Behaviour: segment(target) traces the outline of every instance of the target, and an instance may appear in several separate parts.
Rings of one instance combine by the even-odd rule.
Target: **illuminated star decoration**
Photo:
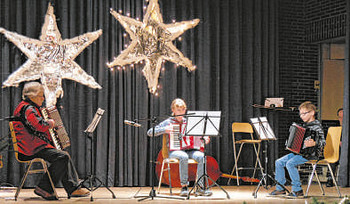
[[[40,79],[42,84],[43,84],[47,107],[55,105],[58,98],[63,96],[63,90],[61,84],[62,79],[68,79],[73,80],[93,88],[101,89],[101,86],[95,81],[93,77],[87,74],[74,60],[82,51],[102,34],[102,30],[87,33],[71,39],[62,40],[61,35],[58,29],[54,12],[53,7],[49,4],[41,34],[40,40],[29,38],[21,35],[14,32],[10,32],[0,27],[0,33],[3,33],[7,39],[14,43],[29,59],[19,68],[8,77],[6,81],[3,82],[3,87],[17,86],[22,82]]]
[[[148,83],[149,91],[153,94],[155,94],[157,89],[158,80],[162,64],[164,60],[170,61],[174,63],[188,68],[189,71],[193,71],[196,67],[192,63],[192,61],[185,57],[171,42],[174,40],[187,30],[194,27],[199,23],[199,19],[196,19],[189,21],[178,22],[170,24],[164,24],[162,16],[159,9],[158,0],[150,0],[146,13],[142,22],[126,16],[121,15],[112,9],[110,12],[121,24],[129,34],[132,41],[128,47],[116,58],[111,62],[106,64],[108,67],[123,66],[129,64],[145,61],[145,66],[143,69],[143,73]]]

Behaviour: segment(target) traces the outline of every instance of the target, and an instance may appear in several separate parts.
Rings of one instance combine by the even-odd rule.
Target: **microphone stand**
[[[141,198],[137,201],[143,201],[147,199],[151,199],[154,200],[154,198],[161,198],[178,199],[185,200],[185,198],[172,196],[166,196],[156,195],[156,192],[154,186],[154,176],[155,172],[154,169],[154,165],[156,164],[156,160],[155,162],[153,154],[154,156],[155,132],[155,125],[157,121],[157,117],[153,117],[149,119],[145,119],[133,120],[134,121],[149,120],[151,121],[152,131],[152,137],[150,140],[150,159],[151,157],[150,164],[151,162],[150,168],[151,176],[150,174],[151,182],[151,189],[148,196],[136,196],[135,194],[134,198]],[[129,124],[127,125],[131,125],[135,127],[141,127],[134,124]]]

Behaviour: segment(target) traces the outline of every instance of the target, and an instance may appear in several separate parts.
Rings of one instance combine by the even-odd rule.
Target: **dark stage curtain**
[[[344,88],[344,99],[343,103],[344,113],[342,129],[342,141],[339,171],[339,184],[343,187],[350,186],[350,167],[349,158],[350,154],[349,149],[349,128],[350,124],[349,115],[349,103],[350,99],[349,94],[350,86],[349,82],[350,78],[350,69],[349,71],[350,63],[349,58],[350,54],[349,49],[350,51],[350,2],[347,1],[347,10],[346,33],[346,44],[345,55]]]
[[[109,14],[109,9],[122,10],[123,14],[130,13],[130,17],[143,19],[144,11],[147,2],[139,0],[52,0],[59,29],[63,39],[69,39],[87,32],[103,29],[103,35],[80,54],[75,61],[104,88],[100,90],[95,90],[70,80],[63,80],[64,97],[57,103],[62,109],[61,114],[72,143],[69,149],[81,178],[90,172],[90,140],[83,133],[93,117],[98,106],[106,111],[94,134],[96,141],[96,175],[107,184],[113,186],[143,186],[150,185],[150,152],[159,153],[162,138],[156,138],[154,150],[150,149],[150,139],[146,135],[146,130],[152,126],[148,120],[141,120],[142,128],[129,127],[123,124],[124,119],[144,119],[155,117],[160,121],[168,117],[170,113],[170,103],[174,98],[179,97],[187,101],[189,110],[222,110],[221,137],[212,138],[212,142],[208,145],[207,152],[218,160],[222,172],[229,173],[234,165],[232,146],[231,125],[233,121],[248,122],[251,117],[267,115],[273,128],[277,128],[277,120],[273,113],[266,113],[262,110],[253,108],[251,104],[261,104],[265,97],[278,96],[278,57],[277,0],[159,0],[164,22],[171,24],[172,20],[181,21],[199,18],[200,22],[198,26],[185,32],[180,40],[172,42],[199,68],[190,74],[185,67],[177,67],[172,63],[166,62],[159,81],[160,87],[158,96],[149,95],[146,81],[142,73],[142,66],[137,64],[134,68],[127,66],[123,69],[110,71],[106,65],[124,49],[124,44],[131,40],[122,36],[126,31],[113,16]],[[0,27],[35,39],[39,38],[48,4],[47,0],[0,0]],[[27,57],[13,44],[0,34],[0,49],[1,82],[5,81],[7,77],[25,62]],[[11,146],[0,153],[4,156],[4,166],[0,171],[0,181],[18,185],[24,168],[16,162]],[[1,100],[0,117],[11,116],[20,99],[23,84],[19,87],[4,88],[0,90]],[[269,168],[273,167],[273,162],[278,155],[277,143],[268,143],[269,149]],[[247,165],[254,165],[252,150],[243,151],[244,158],[241,162]],[[8,125],[6,121],[1,121],[1,136],[7,139]],[[26,184],[33,187],[34,179]]]

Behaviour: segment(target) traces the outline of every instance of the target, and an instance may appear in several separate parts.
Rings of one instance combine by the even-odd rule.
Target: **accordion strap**
[[[25,105],[21,108],[20,113],[19,121],[22,122],[22,123],[29,133],[35,136],[49,144],[51,144],[51,143],[48,138],[47,138],[45,133],[38,131],[27,121],[25,115],[25,111],[30,107],[34,107],[30,105]]]

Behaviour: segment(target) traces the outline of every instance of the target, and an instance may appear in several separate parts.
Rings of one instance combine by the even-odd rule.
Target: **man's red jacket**
[[[55,148],[47,141],[52,141],[49,132],[49,124],[45,120],[42,115],[39,107],[34,103],[28,99],[23,101],[19,104],[15,110],[13,115],[16,117],[21,118],[21,121],[13,121],[14,128],[16,135],[19,153],[29,156],[31,156],[36,153],[45,148]],[[42,137],[47,138],[47,140],[41,139],[38,135]]]

